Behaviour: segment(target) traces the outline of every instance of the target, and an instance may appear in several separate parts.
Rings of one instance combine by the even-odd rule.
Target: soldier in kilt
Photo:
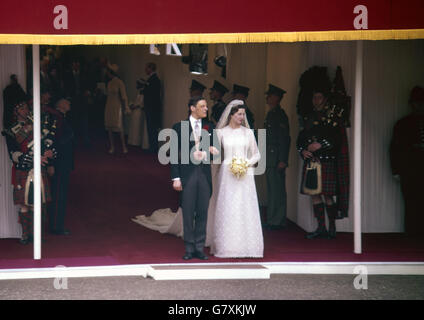
[[[313,232],[306,235],[307,239],[324,238],[336,238],[336,229],[335,220],[339,218],[339,211],[344,203],[344,198],[339,196],[348,190],[348,172],[347,139],[345,128],[329,117],[328,94],[325,89],[316,89],[313,93],[313,111],[308,115],[304,117],[304,128],[299,134],[297,141],[297,149],[304,161],[301,188],[300,193],[305,194],[303,187],[305,182],[305,175],[307,166],[312,161],[318,162],[321,166],[321,193],[312,195],[311,194],[314,214],[318,222],[318,228]],[[329,223],[329,230],[327,233],[325,218],[325,211],[327,212]],[[337,197],[341,200],[339,204],[333,200]]]
[[[22,226],[22,237],[19,243],[26,244],[32,241],[33,237],[33,172],[33,123],[28,104],[26,102],[26,97],[23,96],[18,98],[14,106],[14,120],[12,125],[3,132],[5,136],[10,157],[13,163],[12,172],[13,197],[15,205],[20,206],[19,215],[19,222]],[[42,129],[43,134],[41,163],[42,161],[42,184],[41,188],[43,204],[50,201],[50,193],[46,167],[50,159],[54,158],[55,154],[53,146],[53,142],[47,128],[43,126]],[[45,208],[43,208],[43,215],[45,215]]]

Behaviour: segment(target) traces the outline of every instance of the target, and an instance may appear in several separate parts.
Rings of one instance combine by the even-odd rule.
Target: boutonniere
[[[207,131],[209,131],[209,125],[208,124],[204,124],[202,128],[203,129]]]

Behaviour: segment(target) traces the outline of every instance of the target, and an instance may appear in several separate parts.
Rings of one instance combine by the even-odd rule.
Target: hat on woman
[[[119,67],[117,64],[108,64],[108,67],[112,72],[117,73],[118,73]]]

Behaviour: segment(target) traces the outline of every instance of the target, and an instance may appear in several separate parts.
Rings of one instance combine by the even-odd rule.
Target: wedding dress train
[[[174,235],[178,237],[183,237],[183,225],[182,210],[180,206],[177,211],[173,212],[170,208],[162,209],[155,210],[150,216],[143,215],[139,215],[133,218],[132,217],[132,221],[152,230],[158,231],[161,233],[166,233]],[[207,232],[205,244],[206,248],[211,246],[211,232],[213,225],[213,216],[214,212],[213,205],[213,201],[210,201],[208,212]],[[212,182],[214,186],[213,192],[216,192],[215,187],[216,184],[215,179],[217,172],[217,166],[212,165]],[[211,200],[214,199],[214,193],[211,198]]]
[[[172,234],[178,237],[183,237],[182,216],[182,211],[180,207],[177,211],[178,212],[174,212],[169,208],[166,209],[159,209],[154,211],[150,216],[143,215],[135,216],[132,220],[137,223],[152,230],[158,231],[161,233],[167,233]]]

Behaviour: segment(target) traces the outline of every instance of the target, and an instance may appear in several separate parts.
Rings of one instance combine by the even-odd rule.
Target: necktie
[[[195,125],[195,129],[196,139],[199,140],[200,138],[201,133],[200,128],[200,120],[196,120]]]
[[[195,133],[196,149],[198,149],[198,145],[199,145],[201,130],[200,132],[200,120],[196,120],[195,123],[194,133]]]

